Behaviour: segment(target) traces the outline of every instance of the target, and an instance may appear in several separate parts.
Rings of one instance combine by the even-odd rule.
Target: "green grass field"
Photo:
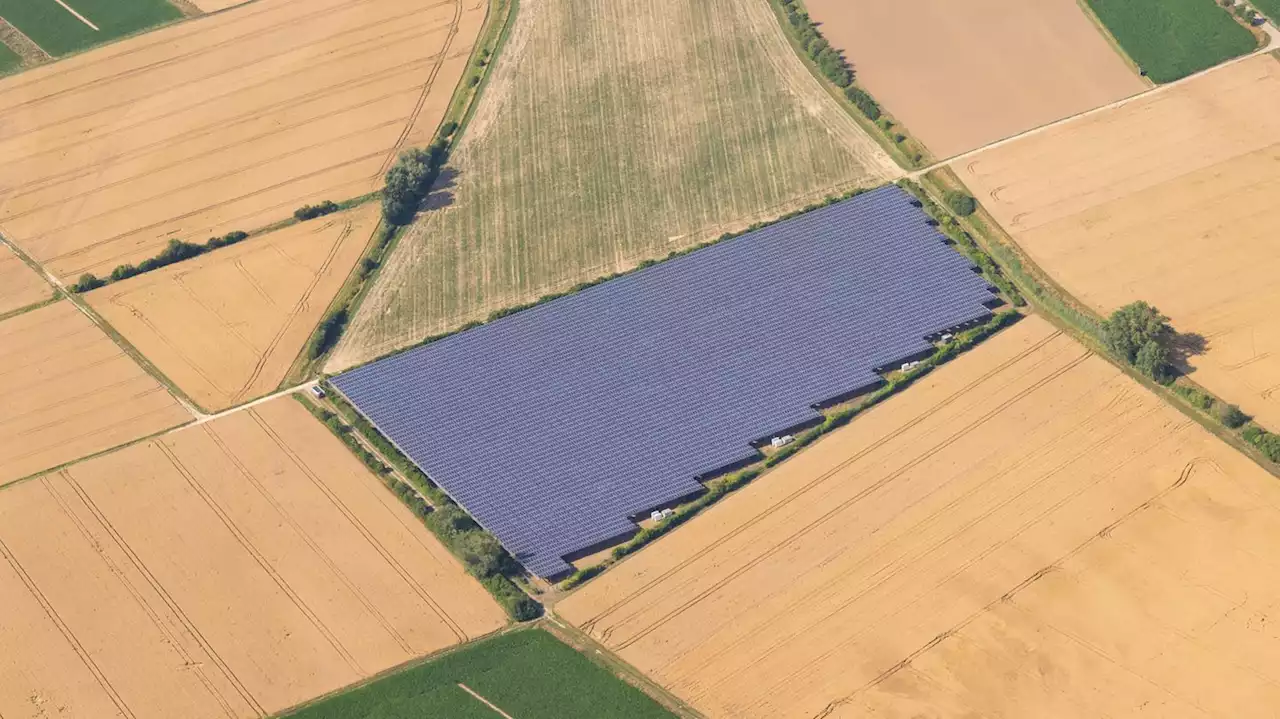
[[[1251,5],[1274,23],[1280,23],[1280,0],[1252,0]]]
[[[102,43],[153,26],[180,18],[180,11],[166,0],[63,0],[100,29],[95,31],[53,0],[0,0],[0,16],[16,27],[52,56],[56,57]]]
[[[460,173],[433,201],[448,197],[449,207],[425,212],[393,251],[330,362],[331,367],[369,359],[513,305],[661,257],[755,222],[769,219],[856,186],[875,186],[903,172],[802,65],[768,3],[760,0],[541,0],[521,4],[508,41],[447,170]]]
[[[360,688],[330,698],[286,716],[290,719],[498,719],[498,714],[458,685],[463,684],[509,715],[523,719],[670,719],[674,716],[643,693],[619,679],[545,631],[534,629],[510,633],[469,646],[436,660],[384,678]]]
[[[1228,12],[1213,0],[1087,0],[1089,6],[1116,39],[1127,54],[1157,83],[1167,83],[1252,51],[1257,45],[1254,36],[1231,17]]]
[[[0,44],[0,75],[6,74],[19,68],[22,63],[21,57],[7,46]]]

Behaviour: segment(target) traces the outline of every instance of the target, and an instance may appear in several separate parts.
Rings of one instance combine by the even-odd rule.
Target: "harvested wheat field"
[[[219,410],[270,392],[281,383],[332,300],[358,261],[378,220],[378,203],[368,203],[355,210],[305,222],[96,290],[85,296],[92,307],[193,400],[208,410]]]
[[[1280,705],[1280,637],[1266,619],[1280,607],[1277,564],[1263,548],[1280,541],[1280,487],[1274,478],[1043,320],[1032,317],[999,334],[795,457],[563,600],[555,610],[709,716],[758,717],[1263,717]]]
[[[1111,46],[1075,0],[1041,0],[1014,4],[997,0],[928,0],[912,4],[908,11],[898,4],[873,0],[805,0],[806,7],[832,46],[842,49],[856,71],[857,80],[938,157],[950,157],[1051,122],[1134,95],[1148,86]]]
[[[855,186],[873,186],[901,172],[799,62],[768,5],[760,0],[522,0],[513,28],[451,165],[458,173],[435,194],[433,206],[399,243],[330,365],[344,368],[516,304],[639,264]]]
[[[171,239],[198,241],[234,230],[248,231],[287,217],[300,205],[359,196],[378,188],[384,171],[401,148],[430,139],[465,68],[486,12],[484,0],[260,0],[238,8],[175,25],[0,81],[0,224],[8,237],[62,278],[108,273],[113,267],[153,256]]]
[[[506,621],[501,610],[426,529],[330,433],[291,398],[283,398],[74,466],[0,492],[0,593],[6,610],[0,614],[0,715],[21,719],[62,715],[80,717],[254,717],[278,711],[409,660],[495,630]]]
[[[53,296],[53,288],[30,267],[25,263],[6,246],[0,244],[0,316],[49,299]]]
[[[193,418],[176,399],[70,302],[63,301],[0,321],[0,391],[4,409],[0,416],[0,485],[175,426]]]
[[[1273,427],[1280,427],[1280,285],[1280,220],[1270,208],[1280,189],[1280,62],[1266,54],[1211,73],[1124,106],[982,153],[955,166],[961,177],[1036,263],[1073,295],[1102,314],[1134,300],[1148,300],[1170,316],[1177,331],[1203,335],[1208,351],[1189,360],[1194,380]]]

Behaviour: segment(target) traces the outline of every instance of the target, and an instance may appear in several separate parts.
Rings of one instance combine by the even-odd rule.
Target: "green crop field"
[[[1132,59],[1157,83],[1166,83],[1186,76],[1254,50],[1258,44],[1253,35],[1233,19],[1228,12],[1213,0],[1087,0],[1089,6]]]
[[[0,75],[6,74],[20,67],[22,63],[21,57],[16,53],[5,45],[0,44]]]
[[[63,0],[98,28],[94,30],[54,0],[0,0],[0,16],[16,27],[52,56],[59,56],[105,42],[153,26],[180,18],[182,13],[166,0]]]
[[[1280,0],[1253,0],[1250,4],[1267,17],[1274,23],[1280,22]]]
[[[399,243],[355,317],[329,366],[337,367],[377,356],[491,313],[659,257],[858,186],[875,186],[902,172],[804,67],[765,0],[521,0],[515,24],[447,170],[459,173],[433,200],[449,206],[425,212]]]
[[[671,719],[673,715],[647,696],[541,629],[512,632],[469,646],[431,662],[395,674],[287,715],[291,719],[497,719],[501,715],[462,688],[461,683],[510,716],[526,719]]]

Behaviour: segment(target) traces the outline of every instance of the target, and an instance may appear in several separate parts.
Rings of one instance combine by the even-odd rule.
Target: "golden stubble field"
[[[108,273],[114,266],[155,255],[170,239],[198,241],[233,230],[251,230],[286,217],[300,205],[357,196],[379,188],[385,170],[401,147],[425,143],[436,129],[465,67],[486,13],[485,0],[261,0],[223,12],[171,26],[0,81],[0,231],[64,280],[85,272]]]
[[[0,244],[0,316],[52,298],[53,289],[50,285],[6,246]]]
[[[876,185],[902,173],[800,63],[767,3],[760,0],[522,0],[509,38],[450,166],[458,173],[432,198],[438,209],[426,213],[399,243],[329,366],[350,366],[505,308],[610,273],[781,214],[847,188]]]
[[[192,417],[168,391],[67,300],[0,321],[0,447],[0,485],[190,421]]]
[[[0,603],[0,714],[11,719],[54,717],[255,717],[273,713],[410,660],[500,628],[506,616],[425,527],[298,403],[286,397],[104,456],[0,491]]]
[[[1208,351],[1190,358],[1194,380],[1274,428],[1280,428],[1280,286],[1280,219],[1271,208],[1280,192],[1280,62],[1267,54],[1218,70],[1147,97],[956,162],[955,171],[1030,257],[1071,294],[1104,315],[1133,300],[1148,300],[1170,316],[1177,331],[1204,336]]]
[[[877,0],[806,0],[805,5],[832,45],[843,49],[856,71],[857,80],[939,158],[950,157],[1042,125],[1137,94],[1148,86],[1111,46],[1075,0],[1040,0],[1013,4],[999,0],[927,0],[911,4],[909,11],[899,4]]]
[[[711,717],[1009,717],[1265,717],[1280,705],[1280,634],[1269,620],[1280,607],[1278,564],[1266,549],[1280,539],[1280,487],[1277,480],[1043,320],[1027,318],[792,459],[558,603],[555,611]]]
[[[84,295],[89,304],[165,375],[205,409],[217,411],[270,392],[280,384],[334,297],[360,258],[379,219],[378,203],[367,203],[357,209],[305,222],[108,286]]]

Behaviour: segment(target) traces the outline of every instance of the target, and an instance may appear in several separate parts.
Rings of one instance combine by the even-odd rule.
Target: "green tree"
[[[1166,317],[1150,304],[1140,301],[1121,307],[1102,323],[1103,341],[1109,350],[1153,379],[1160,379],[1167,374],[1170,346],[1174,333]]]
[[[1247,422],[1249,418],[1237,405],[1231,404],[1220,404],[1218,410],[1218,417],[1221,422],[1229,428],[1234,429],[1241,427]]]
[[[962,217],[971,215],[976,211],[977,205],[976,200],[969,194],[959,191],[952,191],[945,193],[944,200],[949,209],[955,214]]]

